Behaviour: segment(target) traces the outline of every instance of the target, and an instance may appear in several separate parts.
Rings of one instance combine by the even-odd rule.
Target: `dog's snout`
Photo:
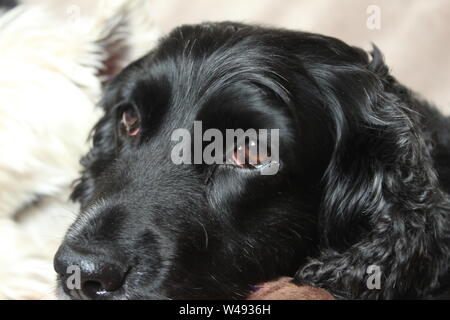
[[[101,250],[91,250],[74,248],[64,243],[59,249],[54,258],[54,266],[55,270],[59,275],[65,292],[73,298],[80,299],[101,299],[120,289],[124,283],[125,278],[127,271],[126,265],[118,258],[116,254],[109,249],[101,248]]]

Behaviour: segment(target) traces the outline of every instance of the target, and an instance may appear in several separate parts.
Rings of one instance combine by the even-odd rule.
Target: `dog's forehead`
[[[178,34],[165,40],[151,53],[125,70],[120,77],[123,95],[128,100],[132,100],[145,109],[150,109],[155,112],[170,114],[170,123],[190,123],[198,117],[198,113],[208,106],[209,101],[228,100],[232,103],[240,102],[243,109],[252,106],[257,96],[269,91],[288,100],[288,94],[282,82],[286,80],[274,64],[274,59],[268,58],[267,53],[268,48],[255,43],[243,36],[237,37],[229,34],[220,39],[212,39],[210,33],[202,33],[194,35]]]

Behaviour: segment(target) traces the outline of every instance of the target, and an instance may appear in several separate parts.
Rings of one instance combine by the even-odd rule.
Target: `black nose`
[[[54,259],[54,265],[55,271],[59,274],[64,291],[73,298],[78,299],[100,299],[105,298],[122,287],[128,269],[117,253],[113,250],[102,247],[94,250],[91,249],[77,248],[64,244],[58,249]]]

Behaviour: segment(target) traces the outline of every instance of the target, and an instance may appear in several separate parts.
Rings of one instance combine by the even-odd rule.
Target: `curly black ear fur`
[[[367,57],[354,63],[309,63],[306,68],[315,80],[331,115],[335,139],[335,146],[331,162],[324,177],[324,193],[319,223],[324,247],[328,248],[317,260],[313,260],[298,272],[296,281],[324,287],[338,296],[349,298],[397,298],[420,297],[436,294],[433,290],[442,286],[448,280],[450,248],[450,204],[448,195],[441,190],[431,154],[432,148],[424,129],[420,114],[416,110],[421,110],[420,103],[389,74],[379,50],[374,48],[372,62]],[[381,288],[372,290],[367,287],[367,267],[375,265],[381,268]]]

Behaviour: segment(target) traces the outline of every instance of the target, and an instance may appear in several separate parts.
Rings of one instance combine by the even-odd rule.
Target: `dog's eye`
[[[137,136],[140,132],[140,120],[138,115],[134,108],[129,108],[125,110],[124,110],[122,114],[121,121],[121,125],[123,134],[124,134],[131,137]]]
[[[259,152],[258,143],[255,141],[249,141],[251,142],[236,145],[230,159],[231,163],[236,166],[241,168],[250,169],[257,169],[267,164],[269,158],[267,154],[263,154]]]

